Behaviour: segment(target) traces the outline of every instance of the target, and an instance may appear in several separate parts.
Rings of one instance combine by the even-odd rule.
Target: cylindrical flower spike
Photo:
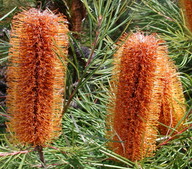
[[[107,134],[109,138],[113,140],[108,145],[117,153],[129,159],[134,161],[143,159],[144,157],[151,156],[156,148],[155,143],[156,145],[157,130],[159,129],[161,134],[166,134],[171,130],[168,128],[174,128],[177,126],[180,130],[182,127],[181,122],[185,113],[184,98],[181,83],[176,73],[176,69],[173,63],[169,58],[167,54],[167,50],[166,46],[162,44],[163,41],[156,39],[154,35],[145,36],[141,33],[134,33],[127,40],[125,39],[126,35],[122,40],[123,45],[119,48],[114,56],[114,68],[111,83],[111,101],[108,106],[108,112],[109,112],[107,120],[108,129]],[[163,125],[159,125],[160,121]]]
[[[162,109],[160,115],[159,122],[163,124],[164,125],[159,125],[160,134],[165,135],[169,134],[174,130],[172,129],[181,130],[183,126],[183,119],[186,111],[185,100],[183,93],[182,85],[179,77],[176,71],[176,68],[172,61],[167,60],[167,62],[165,59],[166,67],[166,71],[164,77],[165,84],[163,93],[162,102]]]
[[[179,2],[184,14],[186,25],[191,32],[192,30],[192,1],[190,0],[180,0]]]
[[[156,141],[158,121],[161,109],[161,99],[163,91],[164,82],[162,79],[162,73],[164,70],[162,54],[163,56],[167,51],[165,46],[161,45],[162,41],[155,38],[155,36],[145,36],[141,33],[135,33],[127,39],[114,56],[114,70],[112,78],[112,101],[109,105],[109,113],[107,123],[113,129],[108,133],[113,139],[110,144],[111,148],[117,153],[133,161],[142,159],[144,157],[151,156],[156,147],[155,145]],[[116,133],[113,137],[112,133]],[[125,38],[121,40],[124,41]]]
[[[9,64],[7,76],[8,88],[7,102],[8,112],[11,116],[10,120],[7,124],[8,130],[13,134],[15,139],[24,144],[29,144],[33,146],[44,146],[50,142],[60,134],[64,88],[65,82],[65,76],[67,63],[66,59],[68,51],[68,27],[66,23],[66,19],[61,15],[56,15],[47,10],[41,12],[36,9],[30,9],[30,10],[22,12],[15,16],[12,23],[11,43]]]

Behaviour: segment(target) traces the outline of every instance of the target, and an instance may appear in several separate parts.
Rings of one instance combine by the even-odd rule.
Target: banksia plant
[[[68,43],[68,27],[66,23],[66,19],[60,14],[56,15],[47,10],[42,12],[36,9],[31,9],[25,12],[25,10],[14,17],[12,24],[11,42],[11,46],[9,53],[10,56],[7,77],[8,87],[7,104],[8,112],[11,116],[10,120],[7,124],[8,131],[12,133],[13,139],[25,145],[38,146],[44,147],[55,138],[59,136],[61,128],[62,109],[63,103],[63,98],[65,82],[66,67],[67,61],[66,62]]]
[[[170,68],[171,63],[168,58],[166,45],[162,45],[163,41],[159,40],[153,35],[145,36],[141,33],[132,34],[126,41],[126,35],[121,41],[123,44],[117,51],[114,57],[114,69],[111,84],[111,100],[108,106],[108,110],[109,114],[107,119],[108,131],[107,136],[113,141],[110,141],[109,146],[117,153],[133,161],[140,160],[146,157],[151,156],[156,148],[156,141],[159,123],[159,119],[165,119],[167,115],[162,113],[162,109],[170,110],[170,104],[176,104],[173,102],[166,106],[166,98],[172,99],[173,94],[164,99],[164,105],[162,99],[164,94],[171,90],[175,94],[181,92],[180,83],[178,84],[179,91],[175,88],[168,82],[172,89],[165,84],[169,77],[165,75],[176,70],[172,67]],[[175,114],[175,124],[180,117],[183,116],[183,110],[179,115]],[[175,86],[177,86],[177,82],[174,82]],[[175,110],[180,109],[175,106]],[[160,129],[166,131],[163,127]],[[160,120],[163,124],[164,121]],[[171,117],[169,121],[173,118]]]
[[[190,0],[180,0],[179,2],[182,10],[184,14],[184,18],[186,23],[186,25],[191,32],[192,30],[192,1]]]

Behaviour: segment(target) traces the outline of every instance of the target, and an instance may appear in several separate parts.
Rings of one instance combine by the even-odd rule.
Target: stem
[[[7,152],[0,152],[0,157],[8,156],[12,156],[20,154],[26,154],[32,151],[30,150],[31,151],[26,150],[24,151],[19,151],[9,152],[11,153]]]
[[[93,58],[94,52],[96,48],[99,38],[100,32],[99,32],[101,27],[102,21],[102,16],[99,16],[98,19],[98,26],[96,27],[98,27],[96,31],[96,35],[95,40],[93,44],[93,49],[92,47],[91,53],[89,57],[85,67],[87,67],[89,65]]]
[[[65,113],[70,104],[78,89],[78,86],[81,81],[82,80],[78,80],[77,84],[78,84],[73,91],[71,95],[70,95],[68,100],[65,106],[64,105],[63,115]]]
[[[99,16],[98,20],[98,24],[97,28],[98,27],[96,31],[96,35],[95,40],[93,44],[93,48],[91,50],[90,55],[87,62],[85,66],[85,70],[86,69],[92,60],[93,58],[94,52],[96,48],[98,42],[99,36],[99,30],[101,27],[102,20],[102,16]],[[78,89],[79,85],[83,78],[79,80],[78,80],[76,88],[74,89],[71,95],[70,95],[68,100],[65,106],[64,107],[63,114],[65,113],[70,104]]]
[[[41,167],[46,169],[46,166],[43,152],[43,147],[38,145],[37,144],[36,149],[39,155],[40,161],[42,162],[42,166]]]
[[[188,126],[190,127],[187,127],[180,131],[175,134],[171,137],[166,140],[158,145],[158,147],[168,144],[168,142],[172,140],[177,136],[181,134],[192,127],[192,125]]]

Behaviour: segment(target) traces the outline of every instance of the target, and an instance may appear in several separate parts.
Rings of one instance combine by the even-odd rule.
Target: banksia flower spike
[[[169,134],[173,131],[172,129],[177,130],[175,131],[180,130],[184,127],[183,124],[183,119],[185,115],[186,109],[185,103],[185,99],[183,93],[182,85],[174,64],[169,60],[165,61],[166,71],[163,79],[165,83],[163,92],[162,103],[162,109],[160,115],[159,122],[163,124],[164,125],[159,125],[159,128],[160,134],[164,135],[168,135]]]
[[[192,30],[192,1],[190,0],[180,0],[179,2],[184,14],[186,25],[191,32]]]
[[[64,85],[65,85],[66,62],[68,43],[68,27],[66,23],[66,19],[61,15],[56,15],[47,10],[41,12],[36,9],[30,9],[30,10],[22,12],[15,16],[12,23],[12,27],[10,55],[7,77],[8,87],[7,103],[8,111],[11,117],[9,122],[7,123],[8,131],[14,134],[14,139],[25,145],[40,146],[45,146],[53,140],[54,138],[59,136],[61,126],[62,110]]]
[[[115,96],[112,100],[111,104],[109,104],[109,108],[108,125],[112,126],[112,131],[108,131],[110,136],[112,132],[116,133],[110,145],[115,152],[133,161],[141,159],[146,156],[150,156],[155,149],[155,144],[156,140],[158,120],[161,108],[161,100],[164,82],[162,80],[161,72],[163,72],[163,58],[161,57],[166,51],[165,47],[160,45],[162,42],[158,40],[153,36],[145,36],[141,33],[135,33],[128,38],[116,53],[114,57],[115,70],[112,79],[112,94]],[[121,40],[124,41],[125,37]]]
[[[163,41],[159,40],[153,35],[145,36],[141,33],[132,34],[126,41],[127,34],[121,40],[122,46],[119,48],[114,56],[114,68],[111,83],[111,100],[108,106],[108,113],[107,122],[108,128],[107,135],[112,141],[108,144],[115,152],[133,161],[140,160],[146,157],[151,156],[156,148],[156,141],[158,129],[164,134],[169,129],[159,126],[159,121],[165,125],[171,125],[171,127],[175,127],[176,123],[184,116],[184,109],[174,100],[174,96],[183,103],[184,100],[181,85],[176,76],[176,71],[172,63],[168,58],[167,53],[167,49]],[[169,116],[173,111],[175,112],[173,116]],[[174,122],[170,124],[171,120]]]

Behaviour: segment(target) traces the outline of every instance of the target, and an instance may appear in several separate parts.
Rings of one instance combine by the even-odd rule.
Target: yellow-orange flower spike
[[[156,148],[155,144],[156,142],[158,121],[161,109],[161,98],[162,96],[164,83],[162,73],[164,71],[164,56],[167,52],[167,50],[160,40],[156,39],[154,35],[145,36],[141,33],[134,33],[126,40],[123,38],[124,43],[115,54],[114,59],[114,69],[112,78],[111,95],[112,100],[109,104],[108,109],[109,114],[107,119],[107,123],[112,129],[108,131],[108,135],[113,140],[108,144],[115,152],[133,161],[140,160],[145,157],[151,156]]]
[[[180,5],[183,11],[186,23],[186,25],[191,32],[192,30],[192,1],[190,0],[180,0],[179,3],[180,1]]]
[[[30,10],[22,12],[15,16],[12,23],[11,43],[9,64],[7,76],[8,86],[7,104],[8,112],[11,116],[10,120],[7,124],[8,130],[13,134],[15,139],[24,144],[28,144],[34,146],[45,146],[60,134],[63,99],[63,94],[65,82],[66,64],[67,64],[66,59],[68,51],[68,28],[66,19],[60,14],[56,15],[47,10],[41,12],[36,9],[30,9]]]
[[[162,109],[160,115],[159,122],[163,124],[164,125],[159,125],[160,134],[165,135],[170,134],[172,131],[172,129],[176,129],[176,131],[180,130],[184,127],[183,124],[183,119],[186,111],[185,100],[183,93],[182,85],[179,77],[176,71],[176,68],[173,62],[167,60],[166,62],[165,60],[166,71],[164,77],[165,84],[163,93],[162,102]]]

